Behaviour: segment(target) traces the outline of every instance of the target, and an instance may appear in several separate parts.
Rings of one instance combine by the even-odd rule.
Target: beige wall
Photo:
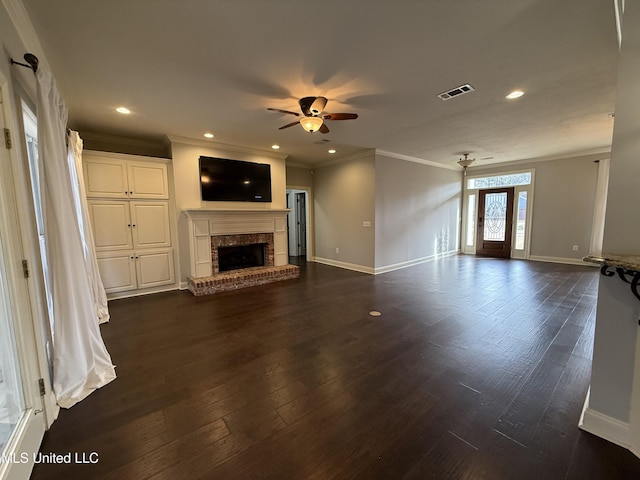
[[[313,187],[313,172],[310,168],[296,167],[286,165],[286,183],[288,188],[294,188],[305,187],[309,189]]]
[[[534,257],[579,260],[589,253],[592,232],[598,170],[597,160],[608,158],[609,153],[529,163],[518,163],[511,166],[504,164],[499,166],[475,167],[468,170],[468,176],[503,173],[531,169],[535,170],[534,196],[530,255]],[[578,245],[579,251],[573,251],[573,245]]]
[[[315,257],[322,261],[344,264],[365,271],[374,271],[375,221],[375,155],[372,151],[363,156],[354,157],[343,162],[315,169],[314,174],[315,244]],[[363,227],[363,221],[370,221],[370,227]],[[340,253],[335,253],[337,247]]]
[[[375,201],[376,225],[375,262],[376,269],[391,268],[396,265],[424,260],[440,255],[457,251],[459,230],[460,198],[462,175],[459,170],[452,170],[393,158],[376,154],[376,197]]]
[[[233,151],[213,143],[183,140],[172,139],[172,159],[174,178],[176,213],[177,218],[179,247],[179,266],[181,282],[185,282],[189,271],[189,247],[187,232],[187,221],[182,212],[188,209],[228,208],[233,209],[286,209],[286,183],[285,156],[276,156],[268,152],[263,153],[258,151],[243,150]],[[209,202],[201,200],[199,177],[199,156],[207,156],[262,163],[271,165],[272,193],[272,203],[236,202]]]

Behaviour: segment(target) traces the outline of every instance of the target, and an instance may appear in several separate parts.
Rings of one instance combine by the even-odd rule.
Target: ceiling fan
[[[329,113],[324,111],[328,98],[320,96],[315,97],[311,96],[301,98],[298,102],[302,113],[274,108],[268,108],[268,110],[294,115],[302,119],[283,126],[279,128],[281,130],[300,123],[305,130],[311,133],[318,131],[324,134],[328,133],[329,129],[323,121],[330,120],[346,120],[357,119],[358,115],[354,113]]]

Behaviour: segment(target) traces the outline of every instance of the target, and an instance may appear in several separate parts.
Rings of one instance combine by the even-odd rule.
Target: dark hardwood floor
[[[640,479],[640,460],[627,451],[576,428],[589,383],[598,272],[596,268],[510,260],[456,256],[374,277],[318,264],[303,264],[300,279],[196,298],[187,292],[175,292],[110,302],[111,322],[101,328],[119,378],[71,409],[63,411],[43,441],[42,452],[98,454],[97,464],[37,464],[32,479],[446,479]]]

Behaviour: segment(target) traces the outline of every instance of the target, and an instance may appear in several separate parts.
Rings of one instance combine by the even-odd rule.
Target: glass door
[[[15,341],[16,334],[12,320],[11,305],[4,259],[4,240],[1,235],[5,232],[0,232],[0,451],[4,454],[9,441],[26,409],[23,396],[22,385],[22,379],[19,366],[18,355]]]
[[[16,158],[12,158],[12,151],[5,141],[0,146],[0,234],[0,478],[25,479],[29,476],[44,433],[46,421],[40,387],[44,382],[40,375],[39,360],[27,278],[28,265],[24,256],[16,193]],[[0,74],[0,129],[7,131],[7,118],[11,117],[11,101],[6,89],[6,81]],[[8,129],[12,135],[16,129]]]
[[[478,205],[476,254],[502,258],[510,258],[511,254],[512,222],[514,198],[514,187],[497,189],[479,190]]]

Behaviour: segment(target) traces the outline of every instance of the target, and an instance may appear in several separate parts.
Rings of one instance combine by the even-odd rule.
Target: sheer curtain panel
[[[76,210],[82,223],[81,233],[84,250],[84,255],[87,272],[92,289],[97,318],[100,324],[109,321],[108,303],[105,290],[100,276],[95,249],[91,224],[89,220],[89,209],[87,201],[82,162],[82,156],[83,142],[78,133],[79,132],[71,131],[68,137],[68,159],[70,166],[75,172],[77,189],[74,196],[77,202]]]
[[[78,180],[74,163],[69,161],[66,140],[67,109],[50,73],[41,68],[37,72],[37,99],[39,166],[46,245],[51,283],[54,316],[53,329],[54,357],[53,361],[54,389],[58,404],[67,409],[83,399],[93,391],[115,379],[115,369],[101,337],[91,276],[88,272],[83,242],[85,219],[81,218],[74,193],[78,191]]]

